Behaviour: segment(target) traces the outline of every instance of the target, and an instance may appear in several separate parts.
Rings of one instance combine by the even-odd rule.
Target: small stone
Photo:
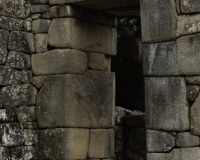
[[[17,115],[14,109],[0,109],[0,122],[2,123],[11,122],[15,122],[19,119],[17,119]]]
[[[200,144],[199,137],[197,136],[191,135],[191,133],[189,132],[181,132],[177,134],[176,139],[176,145],[181,148],[186,147],[191,147],[198,146]]]
[[[51,24],[51,20],[41,19],[36,19],[38,20],[33,20],[32,23],[32,32],[35,33],[47,33],[50,25]]]
[[[24,129],[24,138],[25,140],[24,144],[29,146],[34,144],[34,139],[36,135],[36,131],[31,129]]]
[[[23,21],[23,20],[16,19],[8,17],[0,16],[0,28],[7,30],[8,30],[23,31],[24,30]]]
[[[0,159],[3,160],[10,160],[9,150],[8,149],[4,147],[0,147]]]
[[[48,1],[49,0],[31,0],[31,4],[46,4]]]
[[[44,83],[47,78],[47,76],[36,76],[38,77],[33,77],[33,85],[37,87],[38,89],[42,87]]]
[[[2,138],[1,136],[2,142],[2,146],[7,147],[11,147],[23,145],[24,141],[23,127],[22,124],[18,123],[10,123],[6,124],[2,124],[1,126]]]
[[[186,77],[186,82],[193,85],[200,85],[200,76],[189,76],[191,77]]]
[[[35,122],[23,122],[22,124],[24,129],[37,129],[37,123]]]
[[[19,147],[11,148],[10,151],[11,160],[23,160],[21,159],[26,160],[31,160],[35,159],[35,150],[34,146],[21,146],[23,147]]]
[[[192,85],[188,85],[187,88],[187,99],[192,100],[190,101],[195,101],[196,98],[199,92],[200,88],[199,86]]]
[[[24,30],[28,32],[30,32],[32,29],[32,24],[30,20],[26,20],[25,22],[24,20]]]
[[[7,52],[7,47],[9,35],[9,32],[5,30],[0,29],[0,64],[4,64],[6,60]]]
[[[40,19],[41,14],[31,14],[31,19],[33,20]]]
[[[35,110],[35,106],[31,106],[27,107],[23,107],[17,108],[16,109],[17,116],[20,122],[27,122],[36,121]]]
[[[181,3],[180,8],[181,6],[181,12],[184,13],[190,13],[188,14],[200,12],[199,1],[197,0],[180,0],[180,5]]]
[[[48,42],[47,41],[47,34],[36,34],[35,37],[35,44],[36,52],[38,53],[47,52],[48,50],[47,46]]]
[[[32,5],[31,8],[31,13],[42,13],[48,10],[49,9],[49,5]]]
[[[33,80],[32,73],[30,70],[23,70],[22,73],[22,83],[25,84],[32,83]]]

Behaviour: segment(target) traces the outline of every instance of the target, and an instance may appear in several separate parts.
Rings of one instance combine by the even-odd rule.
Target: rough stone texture
[[[147,44],[143,44],[143,66],[144,73],[145,75],[158,76],[165,76],[169,75],[169,76],[178,74],[178,68],[177,64],[178,60],[176,52],[176,43],[174,42],[162,42],[164,43]]]
[[[49,1],[47,0],[31,0],[31,2],[30,0],[31,4],[45,4]]]
[[[22,124],[24,129],[36,129],[37,127],[37,123],[35,122],[23,122]]]
[[[35,52],[34,41],[34,35],[31,33],[16,31],[12,31],[10,34],[9,38],[8,49],[12,51],[17,51],[27,53],[33,53]]]
[[[191,77],[186,77],[186,82],[193,85],[200,85],[200,76],[189,76]]]
[[[21,70],[25,68],[26,68],[26,69],[30,67],[30,56],[26,54],[20,53],[22,52],[11,51],[10,53],[9,51],[7,58],[6,65],[16,69],[20,69]]]
[[[189,109],[186,97],[186,89],[185,78],[179,77],[151,77],[153,78],[148,77],[150,78],[145,78],[145,82],[146,88],[145,88],[146,120],[146,128],[154,130],[176,131],[181,131],[188,130],[190,125],[189,116]]]
[[[1,124],[1,134],[2,146],[7,147],[11,147],[23,145],[24,141],[23,128],[21,124],[19,123],[9,123],[7,124]]]
[[[33,146],[21,146],[23,147],[19,147],[11,148],[10,150],[10,154],[11,160],[22,160],[20,159],[27,160],[31,160],[35,159],[35,150]]]
[[[91,53],[89,56],[89,62],[88,67],[93,70],[105,71],[109,71],[111,67],[111,58],[106,56],[107,55],[95,53]]]
[[[114,130],[112,129],[91,129],[90,132],[89,150],[88,154],[89,158],[110,158],[114,157]]]
[[[132,127],[145,127],[145,115],[126,115],[128,116],[124,116],[124,123],[126,126],[131,128]]]
[[[23,22],[25,21],[17,19],[16,19],[8,17],[0,16],[0,28],[7,30],[11,30],[20,31],[24,30],[24,26]]]
[[[31,20],[28,20],[24,21],[24,30],[28,32],[31,32],[32,28],[32,25]]]
[[[4,1],[1,1],[0,6],[0,15],[10,17],[22,19],[26,19],[29,16],[30,12],[30,8],[31,8],[30,4],[28,0],[18,0],[12,1],[14,0],[8,0]]]
[[[84,129],[60,128],[61,129],[57,129],[39,130],[37,133],[36,152],[37,158],[42,160],[45,159],[86,159],[87,157],[88,148],[89,142],[89,129]]]
[[[164,153],[147,153],[147,160],[166,160],[165,156],[166,158],[166,154]]]
[[[0,109],[0,121],[1,123],[10,122],[14,122],[18,120],[17,117],[17,115],[14,109]]]
[[[196,98],[199,92],[200,88],[199,86],[192,85],[188,85],[187,88],[187,99],[192,100],[190,101],[195,101]]]
[[[168,152],[174,148],[175,146],[175,138],[171,133],[160,131],[151,130],[147,130],[147,140],[146,138],[147,144],[147,151],[150,152],[157,152],[155,153],[162,152]]]
[[[115,16],[105,13],[101,11],[86,9],[82,7],[66,5],[62,6],[54,6],[52,7],[46,12],[42,14],[41,18],[53,18],[70,17],[80,19],[96,23],[101,24],[106,26],[115,27],[116,29],[117,25],[117,20]]]
[[[198,146],[200,144],[199,137],[193,135],[192,136],[190,132],[181,132],[177,134],[176,139],[176,144],[177,146],[182,148],[185,147],[191,147]]]
[[[3,102],[3,106],[6,108],[13,108],[26,105],[35,105],[33,104],[37,101],[36,100],[37,95],[35,93],[35,89],[32,85],[28,84],[24,84],[22,85],[15,85],[11,86],[3,87],[1,91]]]
[[[181,6],[180,4],[181,8],[181,12],[184,13],[191,13],[200,12],[200,10],[199,1],[197,0],[180,0],[181,4],[180,2]]]
[[[0,64],[4,64],[6,60],[7,52],[7,47],[9,35],[9,32],[5,30],[0,29]]]
[[[199,33],[200,31],[200,25],[199,27],[200,21],[200,15],[188,15],[184,16],[178,16],[177,34],[177,36],[182,36],[192,34]]]
[[[42,13],[48,10],[49,9],[49,5],[32,5],[31,8],[31,13]]]
[[[45,82],[37,97],[36,114],[39,127],[40,128],[70,127],[105,128],[112,127],[114,124],[114,119],[113,115],[114,109],[114,92],[115,94],[114,74],[109,72],[87,71],[85,75],[69,75],[71,74],[63,75],[49,76]],[[55,84],[57,85],[52,85],[52,83]]]
[[[37,53],[47,52],[48,51],[47,44],[47,34],[36,34],[35,37],[35,48]]]
[[[36,120],[35,113],[35,106],[31,106],[29,107],[21,107],[16,109],[17,115],[18,118],[20,122],[29,122],[34,121]]]
[[[40,19],[41,14],[31,14],[31,19],[33,20]]]
[[[32,32],[35,33],[47,33],[50,25],[51,24],[51,20],[42,19],[38,19],[33,21],[32,22]]]
[[[86,70],[87,66],[87,57],[86,53],[78,50],[70,49],[57,49],[45,53],[35,54],[32,55],[32,60],[31,58],[32,64],[32,71],[34,75],[43,75],[56,74],[67,73],[80,74],[84,74]]]
[[[200,66],[200,46],[198,45],[200,42],[200,34],[195,34],[197,35],[193,35],[181,37],[177,39],[177,55],[179,59],[178,63],[179,69],[180,67],[179,71],[181,75],[200,75],[200,70],[198,69]]]
[[[85,21],[80,20],[72,18],[61,18],[57,19],[53,19],[49,29],[48,38],[48,42],[51,47],[56,48],[72,48],[90,52],[103,53],[111,55],[116,55],[116,49],[117,33],[116,29],[109,27],[103,26]]]
[[[33,77],[33,85],[37,87],[37,88],[41,88],[42,87],[44,83],[47,78],[47,76],[36,76],[38,77]]]
[[[0,150],[0,159],[3,160],[9,160],[10,159],[9,150],[7,148],[3,147],[1,147]]]
[[[30,70],[23,70],[22,73],[22,83],[26,84],[31,83],[32,83],[33,80],[32,73]]]
[[[27,145],[33,145],[34,143],[34,139],[36,136],[36,131],[31,129],[24,129],[24,144]]]
[[[177,16],[175,2],[174,0],[166,0],[162,1],[158,0],[151,1],[153,0],[144,0],[142,1],[141,2],[141,8],[142,28],[142,39],[144,43],[168,41],[172,39],[175,39],[176,31],[176,26]]]

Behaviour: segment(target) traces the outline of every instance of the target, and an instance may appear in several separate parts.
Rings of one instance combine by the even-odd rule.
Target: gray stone
[[[14,51],[10,51],[8,54],[7,58],[6,65],[16,69],[21,69],[21,70],[25,68],[26,68],[26,69],[30,67],[30,56],[26,54],[19,52]]]
[[[32,73],[30,70],[23,70],[22,73],[22,83],[25,84],[32,83],[33,80]]]
[[[30,0],[14,0],[16,1],[11,0],[7,0],[5,1],[1,1],[0,8],[0,15],[8,17],[11,17],[21,19],[25,19],[29,16],[30,12],[30,8],[31,8],[29,1]]]
[[[191,77],[186,77],[186,82],[193,85],[200,85],[200,76],[189,76]]]
[[[164,152],[168,152],[174,148],[175,146],[175,138],[171,133],[160,131],[151,130],[147,130],[147,134],[146,138],[147,136],[146,142],[147,140],[147,151],[150,152],[157,152],[155,153]]]
[[[114,126],[114,119],[113,115],[114,107],[114,95],[115,91],[114,74],[107,72],[91,71],[87,71],[85,75],[74,75],[70,74],[64,75],[49,76],[45,82],[37,97],[36,114],[39,128],[71,127],[76,128],[82,127],[87,128],[108,128]],[[55,83],[57,85],[51,85]]]
[[[31,8],[31,13],[42,13],[48,10],[49,9],[49,5],[32,5]]]
[[[69,128],[61,128],[59,129],[38,130],[37,134],[36,151],[37,158],[42,160],[47,159],[60,159],[58,160],[65,159],[86,159],[87,157],[88,148],[89,140],[89,129],[79,129],[73,128],[75,129]]]
[[[48,37],[48,42],[51,47],[56,48],[72,48],[81,50],[91,52],[103,53],[111,55],[116,55],[117,33],[116,29],[84,21],[72,18],[60,18],[56,19],[53,19],[51,24],[49,28]]]
[[[166,0],[162,1],[158,0],[151,1],[153,0],[144,0],[142,1],[141,2],[141,15],[142,23],[141,21],[142,29],[142,39],[144,43],[160,42],[167,41],[174,39],[175,39],[176,35],[177,17],[175,2],[174,0]]]
[[[150,78],[145,78],[145,86],[146,84],[145,93],[145,104],[146,114],[146,128],[154,130],[176,131],[180,131],[189,130],[190,123],[189,116],[189,109],[186,97],[186,89],[185,78],[179,77],[148,77]]]
[[[47,52],[48,51],[47,44],[48,44],[47,41],[47,34],[36,34],[35,37],[35,48],[37,53]]]
[[[24,129],[24,144],[29,146],[34,144],[34,140],[36,136],[36,131],[31,129]]]
[[[200,144],[199,137],[197,136],[191,135],[191,133],[189,132],[181,132],[177,134],[176,139],[176,144],[177,146],[182,148],[185,147],[191,147],[198,146]]]
[[[24,129],[37,129],[37,123],[35,122],[23,122],[22,124]]]
[[[89,158],[110,158],[114,157],[114,133],[113,129],[91,129],[90,132],[89,150],[88,154]]]
[[[7,52],[7,47],[9,35],[9,32],[5,30],[0,29],[0,64],[4,64],[6,60]]]
[[[0,16],[0,28],[7,30],[24,31],[22,30],[24,30],[24,26],[23,22],[25,21],[17,19],[16,19],[8,17]]]
[[[49,1],[47,0],[31,0],[31,2],[30,0],[31,4],[45,4]]]
[[[14,122],[18,120],[17,117],[17,115],[14,109],[0,109],[0,121],[1,123],[10,122]]]
[[[58,74],[65,73],[80,74],[84,74],[86,70],[87,66],[87,57],[86,53],[78,50],[70,49],[55,49],[57,50],[52,50],[48,52],[44,53],[37,54],[33,54],[32,57],[31,62],[32,60],[32,70],[34,75],[41,75]]]
[[[117,18],[114,16],[110,14],[108,14],[104,12],[96,10],[92,10],[81,7],[68,5],[63,5],[59,6],[54,6],[52,7],[44,13],[42,14],[41,18],[53,18],[70,17],[80,19],[96,23],[101,24],[103,25],[117,28]]]
[[[200,10],[199,1],[197,0],[180,0],[181,4],[180,2],[181,6],[180,4],[181,10],[181,12],[184,13],[191,13],[200,12]]]
[[[124,116],[124,122],[125,126],[130,127],[128,128],[139,127],[145,127],[145,115],[126,115],[128,116]]]
[[[13,108],[26,105],[34,105],[34,104],[36,100],[37,95],[35,93],[35,87],[29,84],[24,84],[22,85],[15,85],[11,86],[3,87],[1,91],[3,102],[3,106],[6,108]]]
[[[196,98],[199,92],[200,88],[199,86],[192,85],[188,85],[187,88],[187,99],[192,100],[190,101],[195,101]]]
[[[8,149],[4,147],[0,147],[0,159],[3,160],[10,160],[9,150]]]
[[[143,59],[144,69],[143,67],[144,73],[145,75],[158,76],[165,76],[178,75],[178,68],[177,64],[178,60],[176,52],[176,43],[174,42],[162,42],[164,43],[145,44],[143,44]]]
[[[166,154],[164,153],[147,153],[147,160],[166,160]]]
[[[10,34],[9,38],[8,49],[12,51],[17,51],[27,53],[33,53],[35,52],[34,41],[34,35],[31,33],[16,31],[12,31]]]
[[[40,19],[41,14],[31,14],[31,19],[33,20]]]
[[[91,53],[89,56],[89,62],[88,67],[93,70],[106,71],[110,71],[111,65],[111,58],[106,56],[107,55],[96,53]]]
[[[199,27],[200,21],[200,16],[198,15],[185,15],[183,16],[178,16],[177,31],[177,36],[181,36],[193,34],[198,33],[200,32],[200,25]]]
[[[38,77],[33,77],[33,85],[37,87],[37,88],[41,88],[42,87],[44,83],[47,78],[47,76],[36,76]]]
[[[31,106],[27,107],[24,107],[16,108],[16,111],[18,119],[20,122],[27,122],[36,121],[35,112],[35,106]]]
[[[188,75],[186,76],[193,75],[200,75],[200,70],[198,69],[200,66],[200,45],[198,45],[200,42],[200,34],[195,34],[197,35],[193,35],[181,37],[177,39],[177,55],[179,59],[178,63],[179,71],[180,75]]]
[[[51,24],[51,20],[41,19],[36,19],[38,20],[33,20],[32,23],[32,32],[35,33],[47,33],[50,25]]]
[[[31,160],[35,159],[35,151],[34,146],[21,146],[23,147],[19,147],[11,148],[10,150],[10,154],[11,160]]]
[[[129,142],[128,140],[128,145],[133,147],[136,146],[141,146],[139,147],[144,146],[146,146],[146,129],[144,128],[131,128],[129,132],[129,137],[128,135]]]
[[[7,147],[11,147],[23,145],[24,141],[23,127],[22,126],[20,123],[8,123],[6,124],[1,124],[1,134],[2,146]]]
[[[32,28],[32,24],[30,20],[25,20],[24,23],[24,30],[28,32],[31,32]]]

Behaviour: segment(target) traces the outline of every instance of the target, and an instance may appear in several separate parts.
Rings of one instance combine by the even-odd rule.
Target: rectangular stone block
[[[191,13],[200,12],[200,10],[199,1],[197,0],[180,0],[180,5],[181,3],[180,8],[181,6],[181,12],[184,13]]]
[[[49,9],[49,5],[32,5],[31,8],[31,13],[43,13]]]
[[[9,32],[5,30],[0,29],[0,64],[4,64],[6,60],[7,52],[7,47],[9,35]]]
[[[115,89],[114,74],[107,72],[91,71],[87,71],[85,75],[74,75],[70,74],[64,75],[49,76],[45,82],[39,93],[37,98],[36,113],[39,128],[44,128],[67,127],[73,127],[80,128],[78,127],[91,128],[111,128],[114,124],[114,116],[113,118],[114,111],[115,99],[114,97],[115,93]],[[51,85],[55,83],[57,85]]]
[[[157,0],[142,0],[140,6],[141,4],[141,16],[142,22],[141,20],[142,30],[142,41],[145,43],[160,42],[167,41],[175,39],[176,35],[177,17],[175,1],[173,0],[161,0],[163,1]]]
[[[36,34],[35,37],[35,48],[37,53],[47,52],[48,51],[47,44],[47,34]]]
[[[32,69],[34,75],[40,75],[59,74],[65,73],[80,74],[84,74],[86,70],[88,61],[87,58],[87,54],[84,52],[78,50],[70,49],[56,49],[48,52],[37,54],[33,54],[31,59],[31,63]]]
[[[89,22],[72,18],[59,18],[57,19],[53,19],[51,24],[49,28],[48,37],[48,42],[51,47],[56,48],[72,48],[90,52],[102,53],[112,55],[116,55],[117,33],[116,29],[109,27],[104,26]]]
[[[199,137],[197,136],[192,135],[190,132],[181,132],[177,134],[176,137],[176,145],[179,147],[183,148],[187,147],[191,147],[198,146],[200,143]]]
[[[90,132],[89,149],[89,150],[88,154],[89,158],[95,158],[99,159],[106,158],[110,158],[114,157],[114,130],[112,129],[91,129]]]
[[[32,21],[32,32],[35,33],[47,33],[51,22],[51,20],[42,19],[39,19]]]
[[[66,128],[65,128],[61,128],[57,129],[39,130],[38,129],[37,137],[36,148],[36,152],[37,158],[42,160],[45,159],[69,160],[70,159],[86,159],[87,157],[88,148],[89,142],[89,129]]]
[[[189,114],[189,108],[188,103],[186,97],[186,87],[185,78],[179,77],[148,77],[150,78],[145,78],[145,95],[146,123],[146,128],[155,130],[176,131],[181,131],[188,130],[190,125]]]

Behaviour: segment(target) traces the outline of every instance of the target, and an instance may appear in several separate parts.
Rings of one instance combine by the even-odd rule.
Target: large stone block
[[[199,1],[197,0],[180,0],[180,5],[181,3],[180,8],[181,6],[181,12],[184,13],[191,13],[200,12],[200,10]]]
[[[176,131],[181,131],[188,130],[190,125],[189,114],[189,109],[186,97],[186,87],[185,78],[179,77],[148,77],[150,78],[145,78],[145,82],[146,88],[145,87],[146,120],[146,127],[149,129],[155,130]]]
[[[142,39],[144,43],[160,42],[164,41],[168,41],[174,39],[176,34],[177,16],[175,2],[174,0],[161,0],[163,1],[157,0],[142,0],[141,3],[141,8],[142,28]]]
[[[34,35],[32,33],[16,31],[12,31],[10,34],[9,38],[8,49],[12,51],[17,51],[21,52],[28,53],[30,54],[35,52]]]
[[[85,21],[72,18],[60,18],[56,19],[53,19],[49,29],[48,36],[48,41],[50,46],[54,48],[72,48],[90,52],[105,53],[105,54],[114,55],[116,54],[117,34],[117,33],[116,29],[109,27],[108,27]]]
[[[0,64],[4,64],[6,60],[7,52],[7,47],[9,35],[9,32],[5,30],[0,29]]]
[[[112,127],[114,124],[113,120],[114,102],[115,87],[114,80],[114,74],[109,72],[87,71],[85,75],[70,75],[72,74],[63,75],[49,76],[45,82],[37,97],[36,114],[39,128],[71,127],[102,128]]]
[[[89,142],[89,129],[61,128],[59,129],[51,129],[38,131],[37,137],[36,148],[36,152],[37,158],[42,160],[45,159],[57,159],[61,160],[76,159],[86,159],[87,157],[88,148]]]
[[[106,158],[110,158],[114,157],[114,130],[112,129],[91,129],[90,132],[89,150],[88,154],[89,158],[95,158],[99,159]]]
[[[199,137],[197,136],[192,135],[190,132],[181,132],[177,134],[176,137],[176,144],[177,146],[182,148],[185,147],[191,147],[198,146],[200,143]]]
[[[86,70],[87,66],[87,54],[84,52],[78,50],[70,49],[57,49],[45,53],[35,54],[33,54],[31,59],[32,63],[32,68],[33,74],[38,75],[61,74],[62,73],[82,74],[84,74]]]

